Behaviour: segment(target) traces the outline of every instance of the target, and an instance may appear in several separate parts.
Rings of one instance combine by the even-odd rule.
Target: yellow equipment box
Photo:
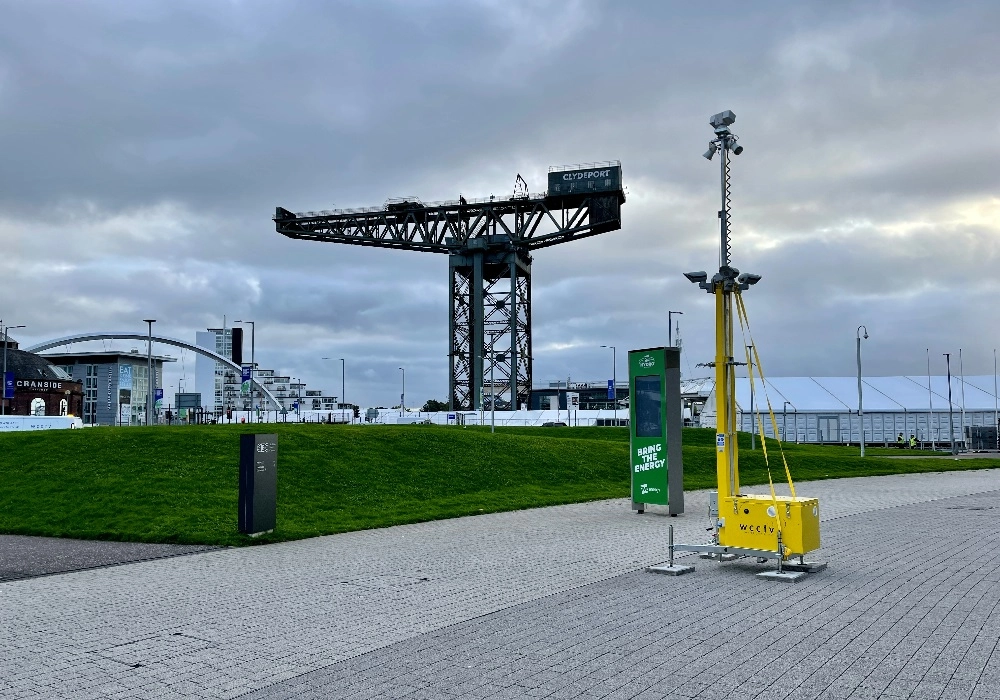
[[[803,555],[820,547],[819,512],[818,499],[797,497],[777,497],[777,508],[775,508],[775,499],[768,495],[741,495],[725,498],[719,503],[718,522],[718,541],[722,546],[778,552],[777,537],[779,525],[786,556]]]

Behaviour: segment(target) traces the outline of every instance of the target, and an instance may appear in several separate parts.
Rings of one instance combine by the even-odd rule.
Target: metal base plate
[[[691,565],[681,565],[675,564],[672,566],[664,564],[652,566],[646,568],[646,572],[651,573],[664,574],[673,576],[677,576],[692,572],[696,569]]]
[[[804,562],[800,563],[796,562],[785,562],[783,565],[783,569],[790,571],[810,573],[817,573],[827,569],[827,562]]]
[[[719,553],[713,553],[707,552],[699,554],[699,558],[703,559],[721,561],[733,561],[737,559],[739,555],[728,553],[723,554]]]
[[[756,578],[793,583],[807,576],[806,572],[802,571],[781,571],[774,570],[756,574]]]

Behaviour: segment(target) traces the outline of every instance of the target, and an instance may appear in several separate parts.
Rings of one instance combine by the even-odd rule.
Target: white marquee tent
[[[912,433],[921,442],[950,442],[949,420],[953,419],[955,440],[962,442],[964,433],[962,426],[996,426],[998,401],[995,390],[995,378],[991,375],[962,377],[951,376],[952,407],[949,411],[947,376],[931,376],[929,389],[927,376],[864,377],[862,383],[865,441],[876,443],[893,443],[900,432],[907,440]],[[789,441],[859,443],[858,386],[856,377],[776,377],[767,379],[766,392],[759,380],[754,382],[753,398],[749,378],[736,378],[737,419],[740,430],[749,432],[754,423],[751,407],[761,413],[766,436],[775,437],[768,411],[768,397],[776,418],[778,434]],[[701,417],[701,426],[716,427],[715,393],[713,389]]]

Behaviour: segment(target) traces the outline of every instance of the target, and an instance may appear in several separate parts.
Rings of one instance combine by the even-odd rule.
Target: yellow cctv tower
[[[709,279],[706,272],[684,273],[689,280],[716,297],[715,393],[717,422],[716,446],[717,454],[717,491],[711,495],[710,516],[713,520],[713,541],[711,545],[671,545],[672,550],[699,551],[705,558],[728,559],[743,556],[777,560],[779,570],[758,574],[762,577],[793,581],[810,572],[821,571],[826,564],[805,562],[804,555],[820,547],[818,499],[797,497],[786,466],[791,497],[777,496],[772,485],[769,496],[744,494],[740,490],[735,391],[735,367],[744,363],[751,368],[750,377],[753,382],[753,370],[761,371],[755,343],[749,346],[754,354],[743,363],[737,363],[734,356],[734,305],[744,332],[750,331],[741,294],[760,280],[761,275],[742,273],[731,265],[731,248],[729,234],[730,154],[739,155],[745,150],[729,127],[736,121],[733,112],[727,110],[711,117],[710,123],[716,133],[704,157],[710,160],[718,153],[721,157],[722,208],[719,212],[721,239],[719,271]],[[768,401],[772,425],[776,424]]]

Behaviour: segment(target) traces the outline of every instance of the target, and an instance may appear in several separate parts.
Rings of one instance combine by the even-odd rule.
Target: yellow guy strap
[[[778,505],[776,494],[774,488],[764,433],[763,424],[759,411],[755,408],[752,419],[756,420],[761,438],[761,442],[772,501],[779,534],[783,531],[782,525],[781,510]],[[752,367],[751,357],[747,341],[747,328],[744,324],[745,316],[745,309],[741,309],[738,303],[740,325],[748,368]],[[751,391],[754,391],[754,379],[752,371],[748,371],[748,376],[751,386]],[[741,301],[738,295],[736,300]]]
[[[775,414],[769,396],[756,344],[753,339],[748,318],[740,291],[738,288],[735,295],[737,309],[742,332],[745,323],[745,334],[749,336],[753,350],[753,363],[747,367],[755,366],[763,388],[774,435],[778,437],[779,433]],[[782,440],[778,440],[778,445],[792,498],[796,497],[794,485],[783,449]],[[766,441],[765,441],[762,423],[759,418],[761,441],[764,446],[765,461],[767,462]],[[748,373],[751,378],[751,384],[753,384],[753,371]]]

